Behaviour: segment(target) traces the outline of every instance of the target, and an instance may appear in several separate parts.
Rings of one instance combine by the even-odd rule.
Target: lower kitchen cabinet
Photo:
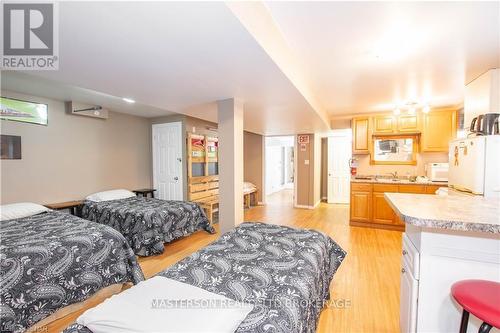
[[[403,231],[405,230],[405,224],[397,216],[384,197],[384,193],[389,192],[401,193],[434,194],[440,185],[402,184],[364,183],[352,182],[351,187],[350,216],[350,225],[355,226],[361,226],[379,228]]]
[[[372,223],[387,224],[395,224],[396,220],[396,217],[394,212],[385,199],[383,192],[374,192],[372,196],[372,212],[373,210],[372,219]]]

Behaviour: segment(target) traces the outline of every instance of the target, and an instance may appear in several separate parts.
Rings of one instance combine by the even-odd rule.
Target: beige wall
[[[1,134],[22,136],[22,160],[1,160],[1,204],[25,201],[40,203],[51,203],[75,199],[81,199],[93,192],[117,188],[131,189],[151,186],[151,175],[150,120],[118,113],[110,112],[109,119],[105,120],[67,114],[63,102],[59,101],[3,91],[2,95],[10,97],[49,104],[48,126],[38,125],[7,121],[1,121]]]
[[[263,182],[262,184],[263,174],[263,136],[249,132],[244,132],[244,181],[253,183],[258,189],[257,199],[259,202],[263,202],[262,196]]]

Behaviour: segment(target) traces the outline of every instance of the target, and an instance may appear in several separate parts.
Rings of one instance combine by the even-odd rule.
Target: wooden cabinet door
[[[352,221],[363,222],[371,222],[371,192],[365,191],[356,191],[351,191],[350,214],[350,218]]]
[[[426,188],[426,193],[429,194],[435,194],[436,191],[441,187],[448,187],[444,185],[427,185]]]
[[[383,192],[374,192],[372,196],[372,223],[391,224],[395,224],[396,220],[395,214],[393,210],[386,200]]]
[[[414,133],[419,131],[418,116],[416,115],[402,115],[398,117],[398,132],[399,132],[406,133],[404,132]]]
[[[422,142],[422,151],[429,152],[447,152],[449,141],[456,137],[457,124],[456,111],[452,110],[447,111],[437,111],[428,113],[423,115]]]
[[[353,138],[353,154],[369,154],[370,126],[370,121],[368,117],[363,117],[361,118],[353,118],[352,122]]]
[[[373,118],[374,124],[374,132],[377,133],[394,133],[396,128],[395,123],[395,117],[391,115],[382,115],[380,116],[376,116]]]
[[[426,186],[424,185],[399,185],[399,192],[402,193],[408,193],[421,194],[425,194],[426,192]]]

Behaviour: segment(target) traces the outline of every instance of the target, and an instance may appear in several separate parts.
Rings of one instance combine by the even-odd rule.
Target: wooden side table
[[[83,201],[81,200],[76,200],[74,201],[61,202],[59,203],[45,204],[44,206],[50,209],[57,210],[63,210],[67,209],[71,212],[69,213],[76,216],[81,216],[81,209],[83,205]]]
[[[146,188],[142,189],[139,189],[131,191],[133,192],[137,195],[136,196],[148,197],[150,195],[151,198],[154,198],[154,192],[157,190],[155,189]]]

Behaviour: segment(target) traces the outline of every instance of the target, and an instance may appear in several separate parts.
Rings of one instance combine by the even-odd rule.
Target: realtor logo
[[[57,40],[56,28],[55,3],[17,3],[3,3],[2,7],[3,13],[3,36],[2,69],[6,70],[10,69],[15,70],[54,70],[58,69]]]

